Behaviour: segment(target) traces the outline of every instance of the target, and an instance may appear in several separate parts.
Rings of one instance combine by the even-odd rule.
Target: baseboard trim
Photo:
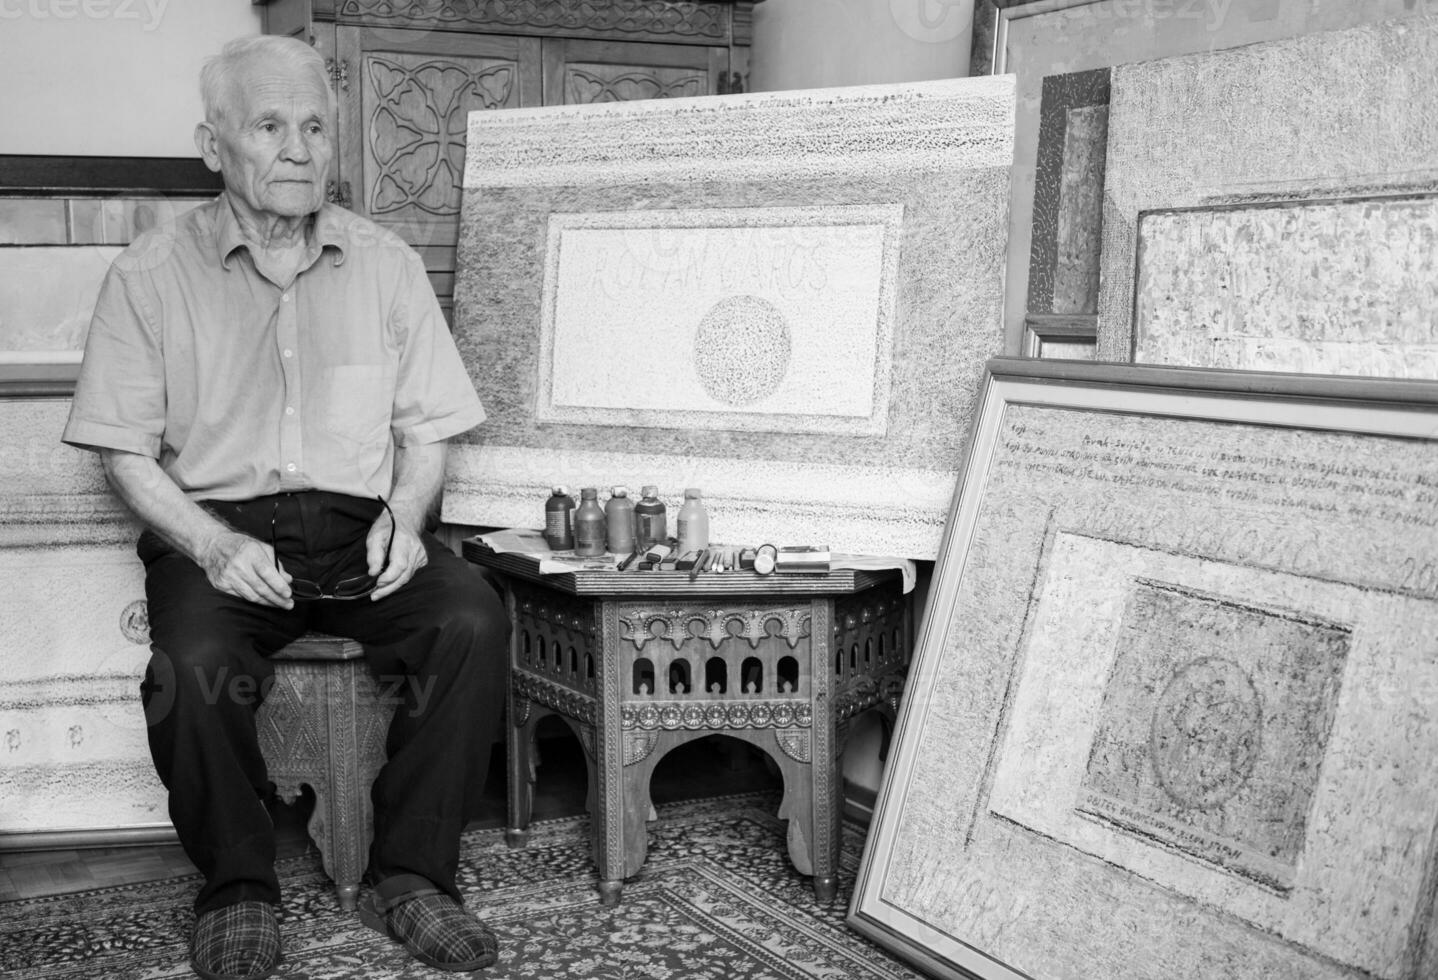
[[[877,800],[877,791],[856,784],[845,778],[843,782],[843,814],[844,818],[867,827],[872,823]]]
[[[167,823],[146,826],[122,828],[105,828],[26,832],[22,831],[0,831],[0,851],[64,850],[174,843],[179,840],[173,826]]]

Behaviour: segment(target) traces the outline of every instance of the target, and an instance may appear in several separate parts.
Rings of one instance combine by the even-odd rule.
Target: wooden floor
[[[195,869],[177,844],[47,851],[0,852],[0,902],[138,882],[193,873]],[[656,805],[687,799],[782,788],[778,772],[761,752],[735,739],[712,737],[681,745],[662,760],[651,781],[651,797]],[[584,814],[588,779],[579,742],[566,731],[551,731],[541,742],[542,761],[535,795],[534,820]],[[311,805],[306,798],[291,806],[279,805],[275,811],[278,853],[281,857],[317,852],[304,829]],[[494,752],[480,813],[470,822],[470,829],[504,827],[506,812],[503,746]]]

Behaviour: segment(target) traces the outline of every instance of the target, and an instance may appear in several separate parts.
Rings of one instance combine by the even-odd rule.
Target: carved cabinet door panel
[[[347,76],[340,80],[341,175],[350,192],[350,208],[393,230],[424,254],[431,272],[452,273],[461,199],[467,119],[469,111],[537,105],[542,101],[539,39],[415,30],[339,26],[336,45]]]
[[[700,96],[722,92],[721,82],[729,68],[728,48],[638,42],[544,39],[544,101],[550,105]]]

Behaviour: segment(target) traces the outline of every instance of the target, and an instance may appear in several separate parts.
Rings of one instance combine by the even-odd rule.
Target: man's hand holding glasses
[[[382,496],[377,498],[383,507],[383,512],[372,525],[366,537],[367,574],[342,578],[329,591],[314,581],[290,575],[281,565],[276,544],[276,519],[279,503],[277,498],[271,521],[271,546],[276,570],[287,579],[290,593],[294,600],[305,601],[324,599],[351,600],[366,598],[376,601],[398,591],[428,559],[418,533],[409,529],[397,519],[388,502]]]
[[[368,572],[376,579],[370,599],[376,601],[396,591],[409,581],[418,569],[427,564],[428,558],[417,528],[413,530],[385,504],[385,513],[375,523],[367,537]]]

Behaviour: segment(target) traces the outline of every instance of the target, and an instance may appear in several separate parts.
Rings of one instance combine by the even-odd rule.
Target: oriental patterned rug
[[[784,824],[775,817],[777,797],[746,794],[661,807],[658,822],[651,823],[649,857],[640,874],[626,884],[619,906],[608,910],[599,905],[585,817],[536,822],[526,848],[510,850],[500,830],[470,831],[463,840],[461,884],[466,903],[500,935],[501,955],[496,965],[475,975],[486,978],[603,978],[607,980],[849,980],[916,980],[918,975],[847,928],[843,920],[863,840],[861,829],[845,825],[839,897],[831,906],[816,903],[808,880],[788,864]],[[192,977],[186,961],[197,875],[0,904],[0,978],[140,980]],[[278,864],[285,898],[281,918],[286,960],[276,977],[315,980],[452,977],[414,962],[397,944],[362,926],[354,913],[342,913],[316,855],[301,855]]]

